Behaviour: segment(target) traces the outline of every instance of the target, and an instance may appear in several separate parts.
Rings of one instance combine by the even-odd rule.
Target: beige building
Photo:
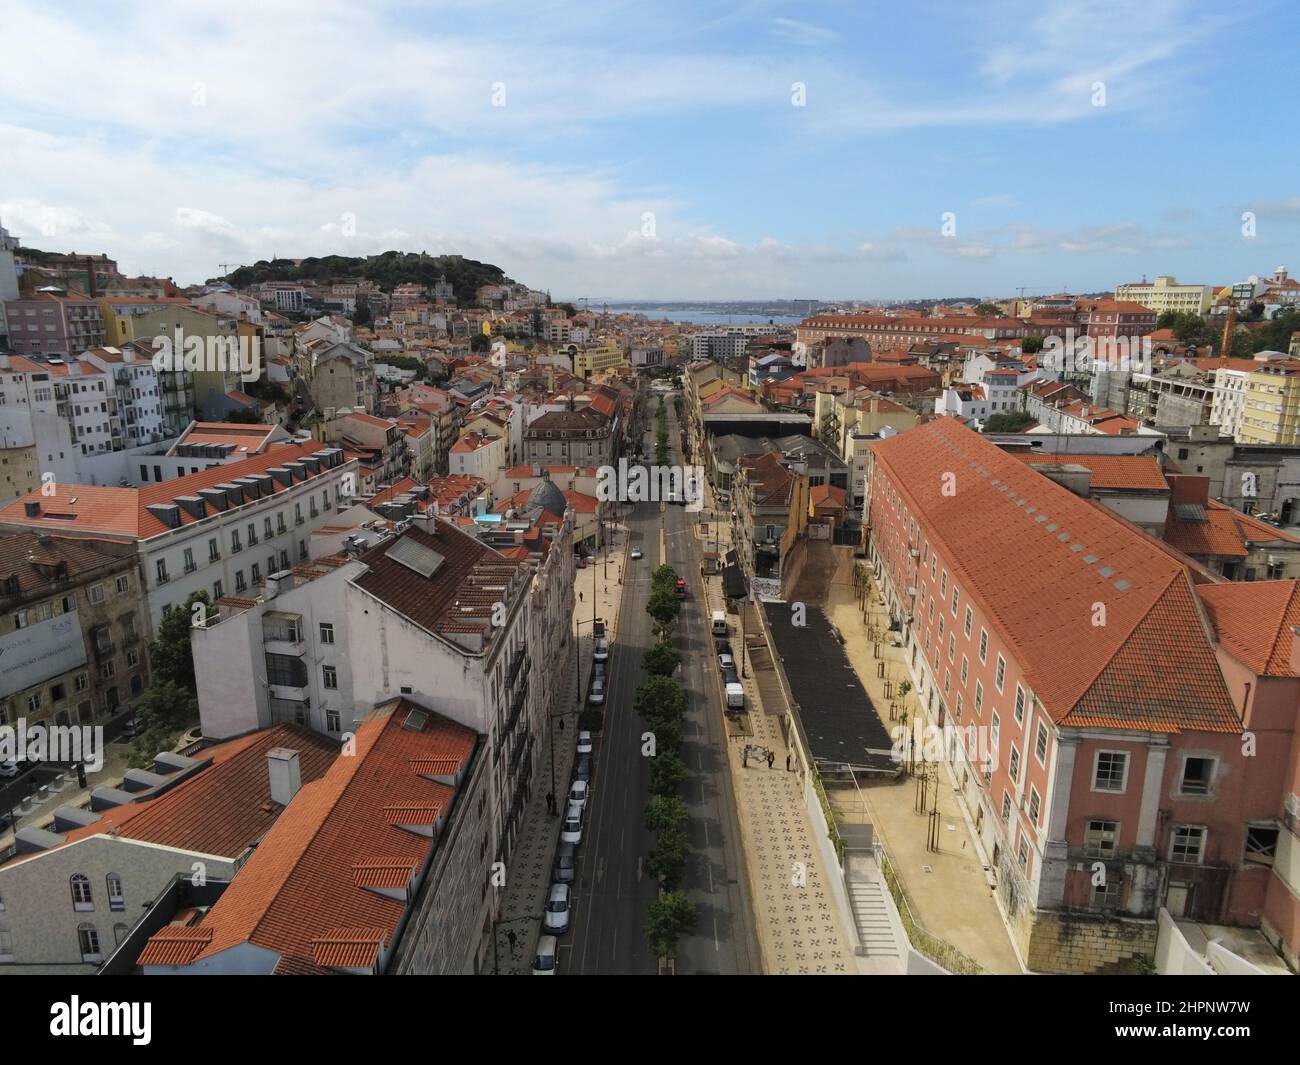
[[[1163,275],[1156,277],[1154,281],[1120,285],[1116,287],[1115,300],[1138,303],[1159,314],[1171,311],[1200,314],[1207,314],[1213,299],[1213,286],[1180,283],[1172,276]]]
[[[10,502],[39,487],[40,480],[36,448],[34,444],[29,446],[0,447],[0,505]]]

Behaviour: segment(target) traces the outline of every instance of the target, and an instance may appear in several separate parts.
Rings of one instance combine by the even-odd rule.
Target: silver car
[[[556,975],[558,969],[557,946],[557,941],[554,935],[543,935],[539,939],[536,955],[531,971],[532,975],[544,975],[551,976]]]
[[[591,730],[580,730],[578,734],[576,753],[580,756],[586,754],[591,754],[593,749],[593,742]]]
[[[575,847],[581,844],[582,837],[584,805],[576,802],[569,802],[567,809],[560,837],[561,843],[572,843]]]
[[[569,927],[570,909],[570,888],[568,884],[556,883],[551,886],[543,923],[545,933],[550,936],[566,933]]]

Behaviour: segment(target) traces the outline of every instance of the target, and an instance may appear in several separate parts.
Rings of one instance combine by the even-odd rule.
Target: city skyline
[[[65,69],[94,66],[107,28],[135,42],[129,57],[113,57],[115,92],[98,92],[94,79],[68,79],[51,94],[41,49],[16,49],[0,77],[0,149],[9,163],[0,186],[0,221],[30,248],[112,253],[130,273],[165,274],[189,284],[261,258],[424,250],[485,260],[535,287],[612,299],[899,299],[1013,292],[1098,291],[1159,274],[1216,286],[1287,263],[1300,231],[1300,191],[1285,185],[1300,159],[1284,137],[1286,94],[1265,82],[1243,119],[1234,57],[1250,49],[1254,70],[1284,69],[1293,10],[1267,1],[1234,10],[1169,0],[1134,10],[1118,3],[1009,5],[978,13],[947,3],[884,21],[839,5],[712,5],[577,13],[563,8],[516,12],[497,5],[280,5],[277,14],[295,47],[281,47],[274,21],[249,32],[234,13],[206,9],[178,22],[146,3],[126,11],[71,5],[56,12],[19,2],[7,17],[17,39],[55,40]]]

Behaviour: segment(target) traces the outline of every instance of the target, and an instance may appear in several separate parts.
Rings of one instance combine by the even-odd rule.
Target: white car
[[[575,806],[582,808],[585,814],[585,806],[589,793],[588,781],[574,781],[568,796],[568,803],[570,807]]]
[[[561,842],[571,843],[575,846],[581,845],[584,805],[571,801],[568,805],[560,837]]]
[[[531,971],[531,975],[544,975],[551,976],[555,975],[558,969],[557,950],[557,938],[552,935],[542,935],[539,940],[534,962]]]
[[[602,637],[595,640],[593,659],[598,662],[603,662],[607,660],[609,656],[609,641]]]
[[[556,883],[551,886],[549,897],[544,916],[544,930],[547,935],[552,936],[567,932],[569,927],[570,905],[570,889],[568,884]]]
[[[720,668],[724,673],[729,669],[734,669],[734,661],[732,655],[727,652],[719,652],[718,659]]]
[[[638,547],[634,547],[631,549],[630,558],[633,560],[639,560],[643,558],[642,548]]]
[[[593,750],[593,742],[592,733],[587,730],[582,730],[578,732],[577,749],[577,755],[591,754]]]

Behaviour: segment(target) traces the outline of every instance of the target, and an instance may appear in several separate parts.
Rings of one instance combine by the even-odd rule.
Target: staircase
[[[859,945],[855,950],[859,955],[879,959],[901,959],[899,947],[888,912],[883,881],[878,876],[870,879],[849,879],[848,884],[850,902],[858,935]]]

